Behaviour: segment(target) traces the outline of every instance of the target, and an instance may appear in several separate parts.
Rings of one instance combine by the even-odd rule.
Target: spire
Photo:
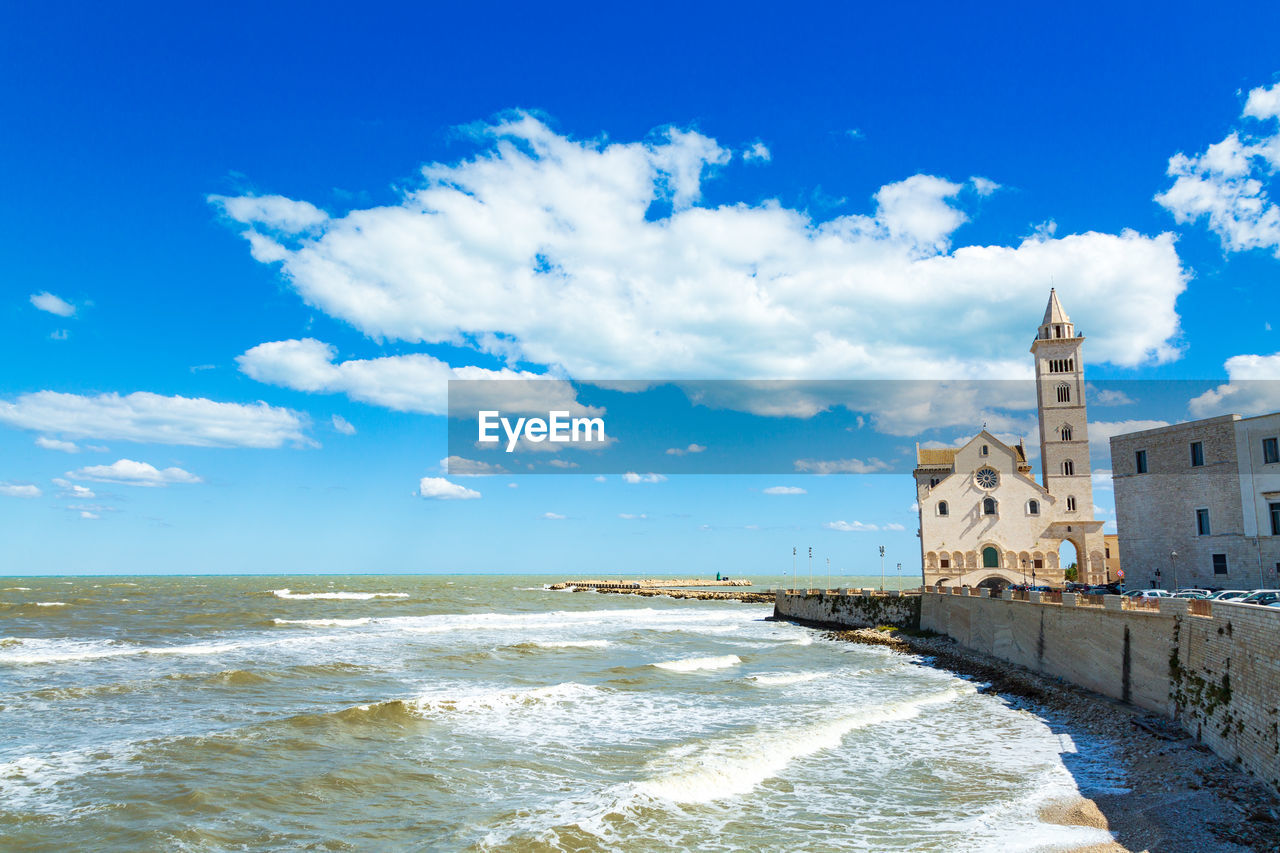
[[[1037,339],[1068,339],[1076,337],[1074,326],[1058,299],[1055,288],[1051,288],[1048,302],[1042,323],[1039,328]]]
[[[1051,288],[1048,302],[1042,323],[1042,325],[1071,323],[1070,319],[1061,305],[1056,294],[1056,290]]]

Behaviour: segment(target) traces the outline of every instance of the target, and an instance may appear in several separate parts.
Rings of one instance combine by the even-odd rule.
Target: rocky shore
[[[679,599],[708,600],[735,600],[750,603],[773,604],[776,596],[772,593],[741,591],[715,591],[660,588],[602,588],[594,590],[579,588],[574,591],[583,592],[593,591],[600,594],[627,594],[648,597],[661,596]]]
[[[1026,711],[1062,721],[1073,729],[1110,744],[1125,772],[1128,791],[1051,804],[1040,813],[1046,823],[1100,827],[1113,832],[1116,842],[1078,849],[1072,853],[1118,853],[1148,851],[1155,853],[1280,853],[1280,805],[1260,783],[1233,765],[1215,756],[1172,722],[1068,684],[961,647],[947,637],[915,635],[892,629],[831,630],[830,639],[885,646],[930,659],[929,663],[986,684],[986,689],[1025,704]]]

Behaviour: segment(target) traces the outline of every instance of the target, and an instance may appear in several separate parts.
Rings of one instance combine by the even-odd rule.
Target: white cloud
[[[44,436],[38,436],[35,440],[35,445],[43,449],[52,450],[69,453],[76,453],[80,452],[79,446],[72,442],[49,438]]]
[[[357,431],[355,427],[343,417],[337,414],[332,414],[332,424],[335,430],[344,435],[355,435]]]
[[[440,460],[440,467],[443,472],[449,475],[463,477],[487,476],[508,473],[501,465],[494,464],[453,455]]]
[[[1141,419],[1133,419],[1111,422],[1101,421],[1090,421],[1088,425],[1091,465],[1110,466],[1110,439],[1114,436],[1168,426],[1169,422],[1161,420]]]
[[[424,477],[420,479],[419,490],[419,495],[424,498],[443,500],[460,500],[477,499],[481,497],[481,493],[452,482],[444,478]]]
[[[696,443],[692,443],[684,448],[669,448],[664,452],[668,455],[681,456],[688,454],[695,454],[704,452],[707,448]]]
[[[297,234],[322,225],[328,220],[327,214],[308,202],[295,201],[278,195],[229,197],[211,194],[207,200],[221,208],[229,218],[245,225],[262,226],[269,230],[288,235]]]
[[[767,162],[771,160],[772,156],[768,147],[763,142],[757,141],[743,152],[743,159],[747,162]]]
[[[62,498],[85,499],[91,499],[96,497],[95,493],[87,487],[72,483],[68,480],[61,478],[54,478],[52,482],[62,490],[58,496]]]
[[[623,474],[623,480],[628,483],[634,484],[641,483],[656,483],[665,481],[667,478],[661,474],[651,473],[642,475],[635,472],[627,472]]]
[[[174,484],[192,484],[202,482],[201,478],[180,468],[172,467],[161,470],[149,464],[128,459],[121,459],[110,465],[88,466],[66,474],[68,478],[147,487],[162,487]]]
[[[37,498],[42,496],[42,492],[37,486],[29,484],[20,484],[4,482],[0,482],[0,496],[16,497],[23,498]]]
[[[889,523],[884,525],[882,529],[888,531],[901,531],[906,530],[904,526],[898,523]]]
[[[800,487],[782,486],[775,486],[764,488],[763,493],[769,495],[796,495],[807,494],[806,490]]]
[[[259,221],[287,222],[291,216],[259,212],[260,196],[244,201],[253,213],[232,212],[232,200],[219,200],[232,218],[245,223],[255,257],[280,262],[282,275],[306,302],[378,340],[453,344],[585,378],[602,377],[1025,376],[1027,335],[1044,310],[1046,280],[1053,276],[1078,326],[1090,336],[1091,358],[1125,367],[1173,360],[1179,325],[1174,302],[1186,283],[1172,235],[1082,233],[1053,238],[1040,233],[1015,245],[953,246],[956,230],[967,220],[962,198],[991,189],[985,179],[967,184],[919,174],[880,188],[869,212],[823,220],[777,203],[699,205],[703,177],[728,159],[728,152],[703,135],[672,130],[648,142],[577,141],[557,134],[529,115],[515,114],[475,134],[487,147],[471,160],[425,166],[421,185],[407,189],[398,204],[351,211],[340,218],[300,217],[313,231],[303,239],[275,239],[257,230]],[[322,343],[299,365],[272,380],[294,387],[309,375],[316,390],[346,390],[352,383]],[[439,362],[418,371],[426,381],[442,384],[450,369]],[[981,329],[971,335],[921,335],[929,328]]]
[[[1224,365],[1229,381],[1205,392],[1189,402],[1189,409],[1194,417],[1202,418],[1231,413],[1236,413],[1248,416],[1268,413],[1280,409],[1280,372],[1280,352],[1269,355],[1242,354],[1229,358]]]
[[[80,511],[81,519],[88,519],[93,520],[100,519],[99,515],[93,512],[85,510]]]
[[[638,514],[626,513],[618,513],[618,518],[626,520],[643,520],[647,519],[647,514],[643,513]]]
[[[1280,209],[1269,194],[1280,165],[1280,131],[1272,121],[1280,117],[1280,82],[1268,88],[1260,87],[1250,91],[1242,116],[1267,123],[1266,129],[1256,136],[1244,130],[1231,132],[1219,142],[1210,145],[1199,155],[1190,156],[1180,153],[1170,158],[1167,173],[1174,181],[1171,187],[1155,196],[1155,200],[1171,212],[1179,224],[1195,222],[1203,217],[1227,250],[1272,249],[1280,258]]]
[[[854,474],[866,474],[889,470],[891,466],[887,463],[873,457],[865,461],[854,458],[834,460],[825,460],[805,459],[795,460],[794,465],[796,471],[824,475],[843,473]]]
[[[553,512],[545,512],[542,516],[543,519],[550,520],[563,520],[568,517],[565,515]]]
[[[849,522],[842,520],[823,524],[825,528],[843,532],[859,532],[876,531],[880,529],[876,524],[867,524],[859,521]]]
[[[970,183],[975,192],[981,197],[989,196],[1001,188],[999,184],[986,178],[974,176],[970,179]]]
[[[538,384],[525,387],[520,383],[496,383],[491,390],[505,414],[539,409],[545,416],[549,405],[558,406],[574,414],[601,412],[577,405],[571,385],[546,379],[538,374],[504,368],[496,370],[471,366],[455,367],[424,353],[335,362],[337,348],[313,338],[262,343],[237,358],[241,371],[257,381],[311,393],[343,393],[354,400],[394,410],[427,414],[448,413],[448,380],[530,380]],[[482,408],[466,400],[454,400],[455,406]]]
[[[288,409],[274,407],[262,402],[255,404],[222,403],[202,398],[169,397],[146,392],[138,392],[123,396],[115,393],[87,396],[48,391],[21,395],[11,402],[0,400],[0,423],[13,427],[80,438],[114,439],[145,443],[219,447],[275,448],[287,443],[311,446],[315,443],[305,435],[306,416]]]
[[[75,306],[48,291],[30,295],[30,303],[39,310],[63,317],[71,317],[76,311]]]
[[[560,459],[552,459],[547,463],[551,466],[563,469],[570,469],[579,467],[579,464],[571,461]]]
[[[1094,490],[1113,490],[1114,486],[1113,479],[1113,470],[1105,468],[1103,469],[1094,469],[1091,473],[1091,479]]]
[[[602,475],[598,475],[593,479],[597,482],[601,482],[602,483],[607,481],[606,477]]]

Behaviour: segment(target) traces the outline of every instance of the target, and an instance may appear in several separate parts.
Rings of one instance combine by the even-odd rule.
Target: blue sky
[[[322,4],[224,5],[214,17],[130,3],[119,8],[11,8],[0,31],[0,170],[6,197],[0,208],[0,513],[1,573],[289,571],[775,571],[808,544],[836,565],[875,570],[879,543],[909,566],[918,559],[908,476],[700,475],[633,483],[618,475],[463,477],[445,471],[447,379],[546,375],[588,379],[1006,379],[1029,375],[1028,347],[1052,283],[1082,331],[1092,380],[1242,380],[1280,376],[1273,293],[1280,271],[1280,215],[1273,203],[1280,104],[1280,10],[1269,3],[1218,9],[1076,6],[1069,13],[1008,4],[975,17],[940,4],[902,14],[879,6],[651,5],[627,15],[592,6],[451,8],[366,4],[358,13]],[[826,420],[848,427],[849,411],[759,413],[755,399],[687,439],[709,449],[792,440]],[[1165,404],[1103,412],[1094,439],[1137,422],[1191,418],[1208,410]],[[925,436],[946,443],[980,427],[980,409]],[[1280,409],[1264,392],[1228,397],[1243,412]],[[1105,518],[1111,502],[1103,477],[1095,496]]]

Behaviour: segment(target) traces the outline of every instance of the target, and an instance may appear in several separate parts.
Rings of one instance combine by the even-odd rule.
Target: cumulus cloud
[[[1242,354],[1228,359],[1224,365],[1229,381],[1205,392],[1190,401],[1189,408],[1194,417],[1202,418],[1231,413],[1236,413],[1248,416],[1269,413],[1280,408],[1280,352],[1268,355]]]
[[[87,487],[76,484],[62,478],[54,478],[52,482],[62,490],[57,497],[80,499],[91,499],[96,497],[95,493]]]
[[[768,147],[763,142],[757,141],[743,152],[743,159],[747,162],[767,162],[771,160],[772,156]]]
[[[22,394],[13,401],[0,400],[0,423],[13,427],[79,438],[111,439],[145,443],[217,447],[275,448],[287,443],[310,446],[315,443],[304,434],[306,416],[288,409],[274,407],[262,402],[254,404],[223,403],[201,398],[169,397],[146,392],[137,392],[124,396],[114,393],[89,396],[48,391]]]
[[[174,484],[190,484],[202,482],[201,478],[180,468],[172,467],[161,470],[149,464],[128,459],[121,459],[109,465],[88,466],[66,474],[68,478],[147,487],[162,487]]]
[[[696,443],[692,443],[684,448],[669,448],[664,452],[668,455],[681,456],[689,454],[695,454],[704,452],[707,448]]]
[[[446,474],[463,477],[487,476],[507,473],[505,469],[499,465],[454,455],[445,458],[440,461],[441,470]]]
[[[1280,165],[1280,82],[1268,88],[1259,86],[1249,93],[1241,118],[1253,120],[1196,155],[1176,154],[1169,161],[1167,174],[1174,179],[1172,186],[1155,196],[1155,200],[1171,212],[1178,223],[1185,224],[1204,219],[1228,251],[1241,251],[1258,248],[1272,250],[1280,258],[1280,210],[1270,194]]]
[[[80,510],[80,516],[82,519],[95,520],[100,519],[100,515],[94,512],[86,510]]]
[[[807,494],[806,490],[800,487],[784,486],[774,486],[763,489],[763,493],[769,495],[796,495]]]
[[[667,478],[661,474],[651,473],[642,475],[635,472],[627,472],[623,474],[623,480],[628,483],[634,484],[643,483],[656,483],[665,481]]]
[[[796,472],[811,473],[819,475],[842,474],[865,474],[886,471],[891,468],[890,464],[874,457],[864,460],[855,458],[832,460],[800,459],[793,462]]]
[[[443,500],[460,500],[477,499],[482,496],[479,492],[451,482],[445,478],[423,477],[420,481],[418,494],[424,498]]]
[[[16,497],[23,498],[36,498],[41,497],[42,492],[37,486],[30,484],[21,484],[5,482],[0,482],[0,496]]]
[[[848,522],[843,520],[824,523],[825,528],[842,532],[859,532],[876,531],[880,529],[877,525],[864,523],[859,521]]]
[[[76,309],[74,305],[49,292],[45,291],[37,294],[32,294],[29,298],[30,303],[39,310],[63,317],[70,317],[75,313]]]
[[[992,191],[990,179],[959,181],[917,174],[876,191],[869,211],[823,220],[775,201],[710,206],[700,203],[702,182],[730,157],[713,138],[672,129],[641,142],[581,141],[558,134],[530,115],[512,114],[475,132],[483,149],[470,159],[429,165],[396,203],[335,216],[265,212],[260,196],[217,200],[232,220],[242,224],[255,258],[280,264],[281,274],[308,304],[351,324],[375,340],[445,343],[583,378],[887,376],[1025,376],[1028,329],[1042,315],[1048,278],[1054,277],[1096,361],[1132,366],[1175,359],[1179,323],[1174,304],[1186,281],[1171,234],[1038,234],[1015,245],[955,245],[957,229],[968,219],[963,200]],[[348,383],[326,349],[312,344],[295,371],[319,389],[345,390]],[[448,377],[447,365],[429,365],[422,378],[439,383]],[[967,335],[920,334],[931,327],[981,330]]]
[[[35,440],[35,445],[43,449],[52,450],[69,453],[76,453],[80,452],[79,446],[72,442],[49,438],[44,436],[38,436]]]
[[[341,434],[350,436],[356,434],[357,430],[353,425],[340,415],[334,414],[331,419],[334,429]]]

